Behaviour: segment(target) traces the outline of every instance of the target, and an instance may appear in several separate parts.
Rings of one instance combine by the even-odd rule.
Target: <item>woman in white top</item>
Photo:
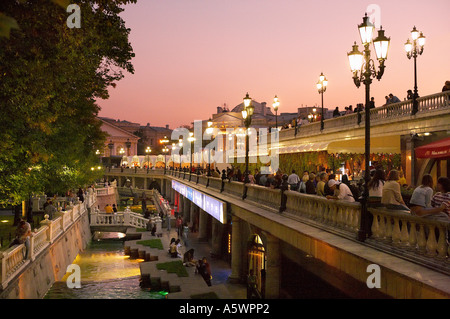
[[[383,190],[383,188],[385,181],[385,174],[383,170],[381,170],[377,169],[368,184],[369,192],[369,202],[374,203],[381,203],[381,199]]]
[[[415,189],[411,197],[410,202],[410,206],[411,212],[415,215],[423,217],[429,215],[439,215],[447,207],[443,204],[438,207],[433,208],[431,205],[431,200],[433,196],[433,180],[431,175],[427,174],[422,177],[422,184]]]

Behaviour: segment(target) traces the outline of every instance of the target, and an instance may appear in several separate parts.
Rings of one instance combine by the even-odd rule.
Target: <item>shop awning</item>
[[[382,154],[401,154],[401,149],[400,136],[395,136],[372,137],[370,140],[370,153],[373,154],[379,153]],[[328,145],[327,152],[331,154],[332,153],[365,154],[365,139],[355,139],[353,140],[344,140],[332,142]]]
[[[327,150],[327,148],[329,144],[329,142],[323,142],[321,143],[311,143],[303,144],[296,146],[290,146],[282,147],[278,149],[278,153],[281,154],[297,153],[302,152],[310,152],[323,151]]]
[[[350,139],[348,140],[343,140],[331,142],[323,142],[309,143],[291,146],[282,146],[277,149],[279,154],[288,154],[306,152],[313,152],[326,151],[330,154],[334,153],[365,154],[365,139]],[[371,143],[370,150],[372,154],[380,153],[381,154],[401,154],[401,149],[400,136],[392,136],[374,137],[370,139]],[[271,148],[272,152],[276,148]]]
[[[418,147],[415,149],[415,153],[417,158],[443,158],[450,157],[450,137],[422,146]]]

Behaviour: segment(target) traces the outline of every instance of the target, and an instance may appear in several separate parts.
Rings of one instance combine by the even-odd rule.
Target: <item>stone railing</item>
[[[0,285],[4,290],[10,281],[24,269],[29,263],[33,261],[52,243],[57,239],[83,215],[87,212],[87,208],[90,208],[94,203],[92,196],[87,196],[87,200],[83,203],[72,206],[70,210],[57,212],[58,217],[53,220],[46,219],[41,222],[41,227],[31,234],[28,248],[23,244],[13,246],[0,253],[0,266],[1,270]],[[89,207],[88,202],[92,204]]]
[[[97,196],[114,195],[115,193],[116,187],[110,186],[112,187],[96,188],[95,187],[95,191]]]
[[[167,200],[165,200],[157,190],[153,190],[153,201],[158,212],[158,215],[161,211],[162,212],[164,216],[171,215],[171,209],[170,205]]]
[[[377,124],[381,122],[396,120],[400,118],[410,118],[412,111],[412,100],[407,100],[397,103],[395,103],[375,108],[370,110],[370,120],[373,125]],[[418,112],[416,116],[433,111],[446,109],[450,108],[450,91],[447,91],[418,98],[419,108]],[[365,112],[359,112],[361,114],[355,113],[324,120],[324,130],[341,130],[346,127],[348,128],[359,125],[364,126],[365,124]],[[295,133],[295,128],[281,130],[279,133],[279,139],[280,141],[297,137],[316,135],[321,133],[320,126],[320,122],[313,122],[297,128],[297,133]],[[267,140],[271,140],[269,136]]]
[[[273,189],[256,185],[224,181],[210,176],[206,190],[210,190],[212,195],[220,193],[236,198],[242,199],[245,188],[247,188],[245,202],[268,208],[274,211],[281,212],[285,216],[325,230],[350,239],[356,239],[360,225],[361,213],[361,204],[357,202],[352,203],[335,200],[330,200],[320,196],[303,194],[298,192],[287,190],[283,192],[279,189]],[[438,221],[413,216],[409,214],[383,208],[379,209],[369,208],[369,212],[374,216],[372,224],[370,225],[372,233],[366,243],[417,263],[449,273],[449,262],[450,250],[446,235],[450,230],[450,222]],[[181,181],[193,186],[205,183],[196,183],[196,179],[189,180],[187,176],[184,181],[181,174]],[[178,179],[178,172],[173,175]]]
[[[298,192],[286,191],[287,200],[286,207],[286,214],[296,218],[307,219],[326,228],[342,231],[345,231],[353,235],[356,234],[359,228],[361,209],[361,205],[358,203],[352,203],[336,200],[329,200],[324,197],[320,196],[303,194]]]
[[[448,235],[450,231],[450,221],[441,221],[412,215],[406,212],[396,211],[389,210],[385,208],[369,208],[370,213],[374,216],[371,228],[372,234],[371,238],[376,244],[396,252],[400,252],[406,257],[428,264],[431,262],[433,266],[440,266],[450,274],[450,247],[448,241]]]
[[[142,228],[146,228],[149,219],[144,218],[142,215],[135,213],[128,209],[124,212],[110,213],[100,213],[96,210],[92,211],[90,215],[91,219],[90,226],[120,226]]]

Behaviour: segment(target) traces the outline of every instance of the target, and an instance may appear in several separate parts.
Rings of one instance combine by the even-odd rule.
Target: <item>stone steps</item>
[[[138,244],[137,241],[158,238],[150,235],[150,232],[141,232],[141,239],[125,241],[124,246],[125,254],[130,256],[130,258],[141,259],[145,260],[140,263],[141,279],[141,285],[144,287],[152,287],[156,290],[164,290],[169,292],[167,299],[191,299],[191,295],[203,294],[215,292],[218,297],[222,299],[233,299],[225,285],[214,285],[209,287],[200,275],[195,273],[195,267],[186,267],[189,277],[179,277],[174,273],[169,273],[165,270],[161,270],[157,269],[157,263],[171,262],[182,258],[173,258],[168,254],[169,246],[169,240],[167,236],[159,237],[163,245],[163,250],[152,248]],[[184,253],[185,248],[183,247],[181,253]]]

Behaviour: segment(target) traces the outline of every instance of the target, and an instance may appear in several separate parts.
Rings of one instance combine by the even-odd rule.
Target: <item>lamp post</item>
[[[211,151],[212,150],[208,149],[208,168],[207,175],[208,177],[212,176],[211,171]],[[207,123],[207,127],[206,132],[208,135],[211,135],[213,131],[212,125],[214,124],[210,118]]]
[[[369,20],[366,13],[363,19],[363,23],[358,26],[362,44],[364,45],[364,53],[360,52],[356,43],[353,46],[352,51],[348,53],[348,57],[353,75],[354,84],[359,88],[362,82],[365,86],[365,164],[364,189],[362,201],[362,206],[359,231],[357,240],[364,241],[369,233],[369,219],[367,207],[369,194],[368,193],[368,184],[370,180],[369,164],[370,158],[370,85],[372,82],[372,77],[380,80],[384,73],[385,66],[384,63],[387,58],[390,40],[384,34],[384,30],[378,30],[378,36],[372,40],[373,34],[375,27]],[[373,43],[379,64],[379,71],[376,70],[374,62],[371,58],[370,44]]]
[[[166,155],[169,150],[166,145],[165,147],[164,145],[164,149],[163,147],[162,151],[164,154],[164,174],[166,174]]]
[[[175,156],[174,152],[176,149],[177,148],[175,143],[172,143],[172,152],[171,150],[172,156],[172,160],[173,164],[172,166],[172,170],[175,171]]]
[[[247,93],[244,99],[244,108],[242,111],[242,115],[246,129],[245,138],[246,136],[246,149],[245,162],[246,168],[245,173],[244,184],[250,183],[249,176],[249,128],[251,124],[253,112],[254,112],[254,106],[252,105],[252,101],[248,93]],[[247,189],[246,186],[244,191],[243,198],[244,199],[245,199],[247,194]]]
[[[167,147],[166,146],[167,143],[169,143],[169,139],[168,141],[167,136],[164,136],[164,138],[160,140],[160,144],[164,145],[163,146],[163,147],[162,151],[165,155],[164,156],[164,175],[166,172],[166,154],[165,153],[169,152],[168,151]]]
[[[324,100],[323,95],[326,90],[328,82],[327,78],[321,73],[320,77],[319,75],[319,80],[317,83],[317,88],[320,95],[321,93],[321,100],[322,104],[321,109],[321,126],[320,130],[322,131],[324,128]]]
[[[190,168],[189,177],[189,181],[191,181],[192,168],[193,164],[193,144],[195,140],[194,134],[195,133],[191,132],[189,134],[188,140],[190,147]]]
[[[147,146],[146,150],[145,150],[147,161],[147,175],[149,171],[149,154],[151,153],[151,149],[150,146]]]
[[[276,117],[276,131],[278,131],[277,116],[277,112],[280,104],[279,99],[277,96],[278,95],[275,95],[273,105],[274,111],[275,109]]]
[[[415,115],[418,111],[418,104],[417,97],[418,99],[417,73],[417,57],[423,53],[426,39],[422,32],[419,33],[415,26],[411,32],[412,44],[409,38],[405,44],[405,48],[407,55],[408,59],[414,58],[414,89],[413,96],[412,115]]]

